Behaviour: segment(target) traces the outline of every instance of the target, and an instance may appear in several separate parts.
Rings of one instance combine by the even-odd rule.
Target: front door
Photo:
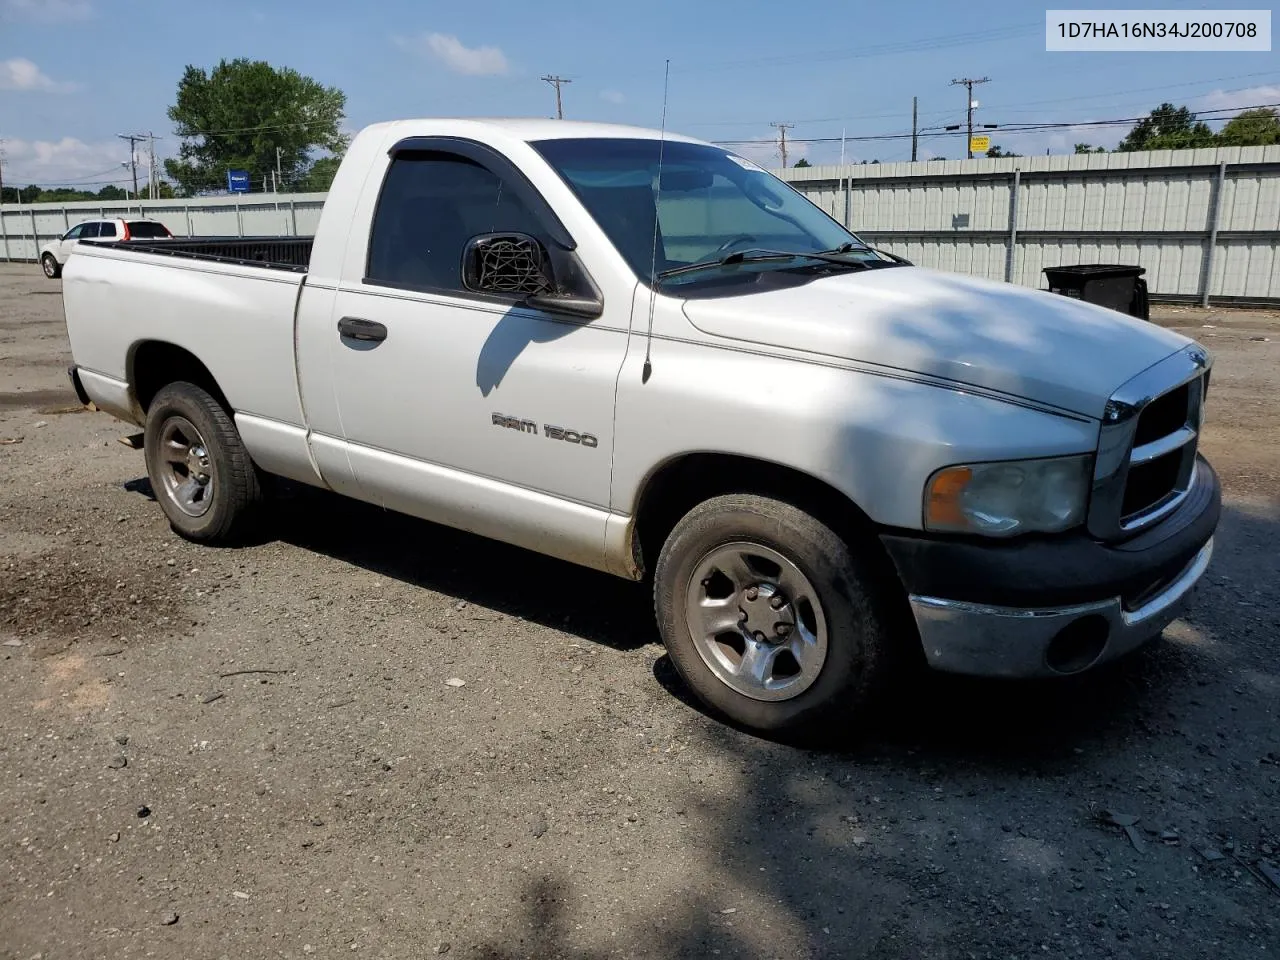
[[[74,227],[61,237],[57,249],[56,258],[60,264],[65,264],[74,249],[75,245],[82,237],[90,224],[81,224]]]
[[[481,234],[515,232],[546,238],[546,226],[496,172],[470,158],[433,150],[397,154],[389,166],[374,217],[364,278],[342,283],[335,296],[331,337],[332,380],[350,465],[366,500],[535,548],[548,547],[542,538],[567,536],[581,542],[546,550],[594,564],[599,560],[575,554],[600,548],[609,500],[615,387],[628,342],[631,302],[606,304],[604,315],[588,321],[528,307],[519,296],[478,295],[464,288],[461,263],[468,239]]]

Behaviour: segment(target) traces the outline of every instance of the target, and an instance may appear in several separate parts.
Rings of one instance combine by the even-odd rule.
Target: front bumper
[[[1221,504],[1219,481],[1207,462],[1199,458],[1191,493],[1171,516],[1129,541],[1102,544],[1081,533],[1008,542],[884,534],[882,538],[905,584],[927,660],[934,668],[955,673],[1013,677],[1055,676],[1079,672],[1128,652],[1160,633],[1179,614],[1210,561]]]

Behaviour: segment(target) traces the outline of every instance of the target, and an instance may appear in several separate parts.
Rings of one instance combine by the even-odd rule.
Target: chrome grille
[[[1101,539],[1118,539],[1143,530],[1177,508],[1192,486],[1210,364],[1208,352],[1193,344],[1140,373],[1117,390],[1108,401],[1102,420],[1088,524],[1089,532]]]

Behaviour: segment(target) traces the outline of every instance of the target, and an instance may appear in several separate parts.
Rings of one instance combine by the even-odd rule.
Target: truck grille
[[[1123,496],[1121,513],[1122,521],[1130,521],[1146,511],[1156,507],[1176,491],[1184,455],[1182,450],[1176,450],[1146,463],[1131,465]],[[1189,442],[1194,446],[1194,440]]]
[[[1185,384],[1149,402],[1139,415],[1134,441],[1134,446],[1141,446],[1173,433],[1187,423],[1191,385]]]
[[[1175,509],[1186,496],[1193,482],[1205,392],[1208,384],[1209,358],[1201,348],[1192,346],[1153,366],[1121,387],[1109,401],[1103,417],[1088,524],[1090,532],[1101,539],[1121,539],[1150,526]]]

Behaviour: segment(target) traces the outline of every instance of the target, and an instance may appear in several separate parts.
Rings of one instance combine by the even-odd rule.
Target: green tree
[[[301,192],[327,192],[330,188],[342,159],[339,155],[319,158],[313,163],[305,176],[297,183],[297,189]]]
[[[1106,153],[1107,151],[1104,147],[1098,146],[1096,147],[1087,143],[1076,143],[1074,146],[1074,154]]]
[[[1273,145],[1280,143],[1280,117],[1275,108],[1260,108],[1242,111],[1225,124],[1217,138],[1219,145],[1232,146]]]
[[[112,185],[107,185],[100,189],[95,198],[110,201],[125,200],[127,196],[125,190],[118,186]]]
[[[1005,158],[1020,157],[1021,155],[1016,153],[1003,151],[999,145],[992,145],[986,153],[986,157],[991,158]]]
[[[804,168],[811,167],[810,163],[806,158],[801,158],[793,164],[793,168]]]
[[[165,172],[187,195],[225,189],[228,169],[245,169],[259,182],[279,165],[283,186],[292,187],[305,180],[313,165],[312,152],[318,149],[341,154],[348,142],[339,129],[344,116],[345,94],[289,68],[276,68],[263,61],[237,60],[221,61],[212,71],[188,65],[179,83],[176,103],[167,110],[180,138],[179,157],[165,161]]]
[[[37,202],[43,192],[42,188],[36,185],[30,185],[22,188],[8,187],[2,187],[0,202],[25,204]]]
[[[1152,111],[1149,116],[1139,121],[1117,147],[1120,152],[1148,150],[1181,149],[1212,146],[1216,143],[1216,136],[1206,123],[1196,120],[1196,114],[1186,107],[1176,107],[1170,103],[1164,103]]]

